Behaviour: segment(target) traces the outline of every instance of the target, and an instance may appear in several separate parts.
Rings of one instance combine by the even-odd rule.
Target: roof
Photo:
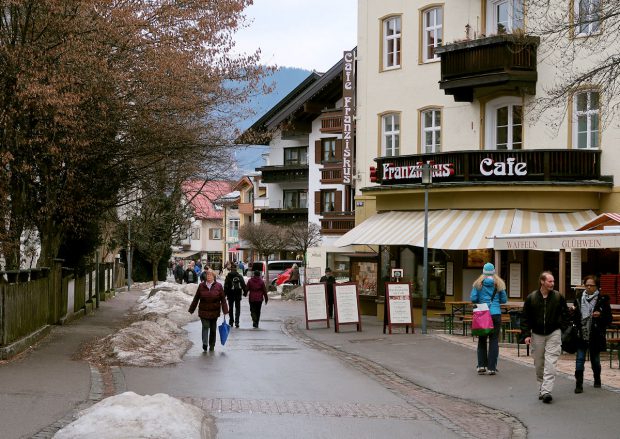
[[[240,197],[240,192],[237,190],[230,192],[219,197],[217,200],[218,203],[231,203],[238,202],[238,201]]]
[[[598,216],[590,221],[586,223],[577,230],[585,231],[586,230],[601,230],[608,226],[620,226],[620,213],[603,213]]]
[[[233,190],[240,190],[244,188],[245,187],[253,187],[253,184],[249,177],[250,176],[245,175],[240,178],[240,180],[236,182],[233,188]]]
[[[183,190],[194,211],[194,215],[196,219],[223,219],[223,210],[217,210],[214,205],[216,200],[231,191],[232,186],[232,182],[219,180],[211,181],[196,180],[183,183]]]

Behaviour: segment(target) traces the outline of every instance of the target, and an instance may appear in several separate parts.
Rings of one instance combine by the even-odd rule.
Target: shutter
[[[321,213],[321,191],[315,191],[314,195],[315,197],[314,204],[315,208],[315,212],[313,212],[317,215],[320,215]]]
[[[321,164],[322,162],[322,144],[321,140],[316,140],[315,143],[315,164]]]
[[[343,211],[342,204],[342,192],[340,191],[336,191],[335,194],[335,200],[334,211],[338,212],[342,212]]]
[[[209,229],[209,239],[212,240],[213,240],[213,229]]]
[[[336,139],[335,154],[335,159],[338,160],[342,160],[343,158],[343,140],[341,139]]]

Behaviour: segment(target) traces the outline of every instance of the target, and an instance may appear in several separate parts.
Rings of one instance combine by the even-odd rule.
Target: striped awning
[[[448,210],[428,211],[428,248],[459,250],[493,248],[493,236],[530,231],[548,232],[576,230],[580,226],[596,216],[592,211],[584,211],[564,213],[547,213],[526,211],[515,209],[491,210]],[[357,244],[378,245],[406,245],[424,247],[424,211],[389,211],[374,215],[344,235],[334,244],[338,247]]]

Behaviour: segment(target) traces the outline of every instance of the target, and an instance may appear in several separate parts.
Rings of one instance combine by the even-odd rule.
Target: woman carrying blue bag
[[[494,265],[490,263],[486,263],[483,267],[483,272],[480,276],[473,284],[470,299],[474,304],[487,304],[493,321],[493,331],[487,336],[478,336],[477,359],[477,373],[480,375],[495,375],[497,371],[497,364],[499,352],[499,335],[501,328],[501,311],[500,304],[507,303],[506,285],[504,281],[496,274]],[[487,339],[490,341],[487,348]]]
[[[188,312],[193,313],[198,306],[198,314],[202,323],[202,335],[203,351],[214,351],[216,339],[216,332],[217,320],[223,311],[225,320],[228,311],[228,307],[224,292],[222,285],[215,280],[215,273],[209,269],[206,273],[205,280],[200,283],[198,287],[194,298]]]

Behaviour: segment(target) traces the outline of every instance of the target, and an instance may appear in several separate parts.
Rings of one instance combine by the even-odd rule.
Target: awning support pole
[[[565,282],[566,253],[566,249],[560,249],[559,254],[559,266],[558,275],[559,279],[558,284],[559,287],[558,290],[561,294],[565,296],[566,287]]]
[[[494,253],[494,262],[496,273],[499,275],[501,271],[501,250],[495,250]]]

